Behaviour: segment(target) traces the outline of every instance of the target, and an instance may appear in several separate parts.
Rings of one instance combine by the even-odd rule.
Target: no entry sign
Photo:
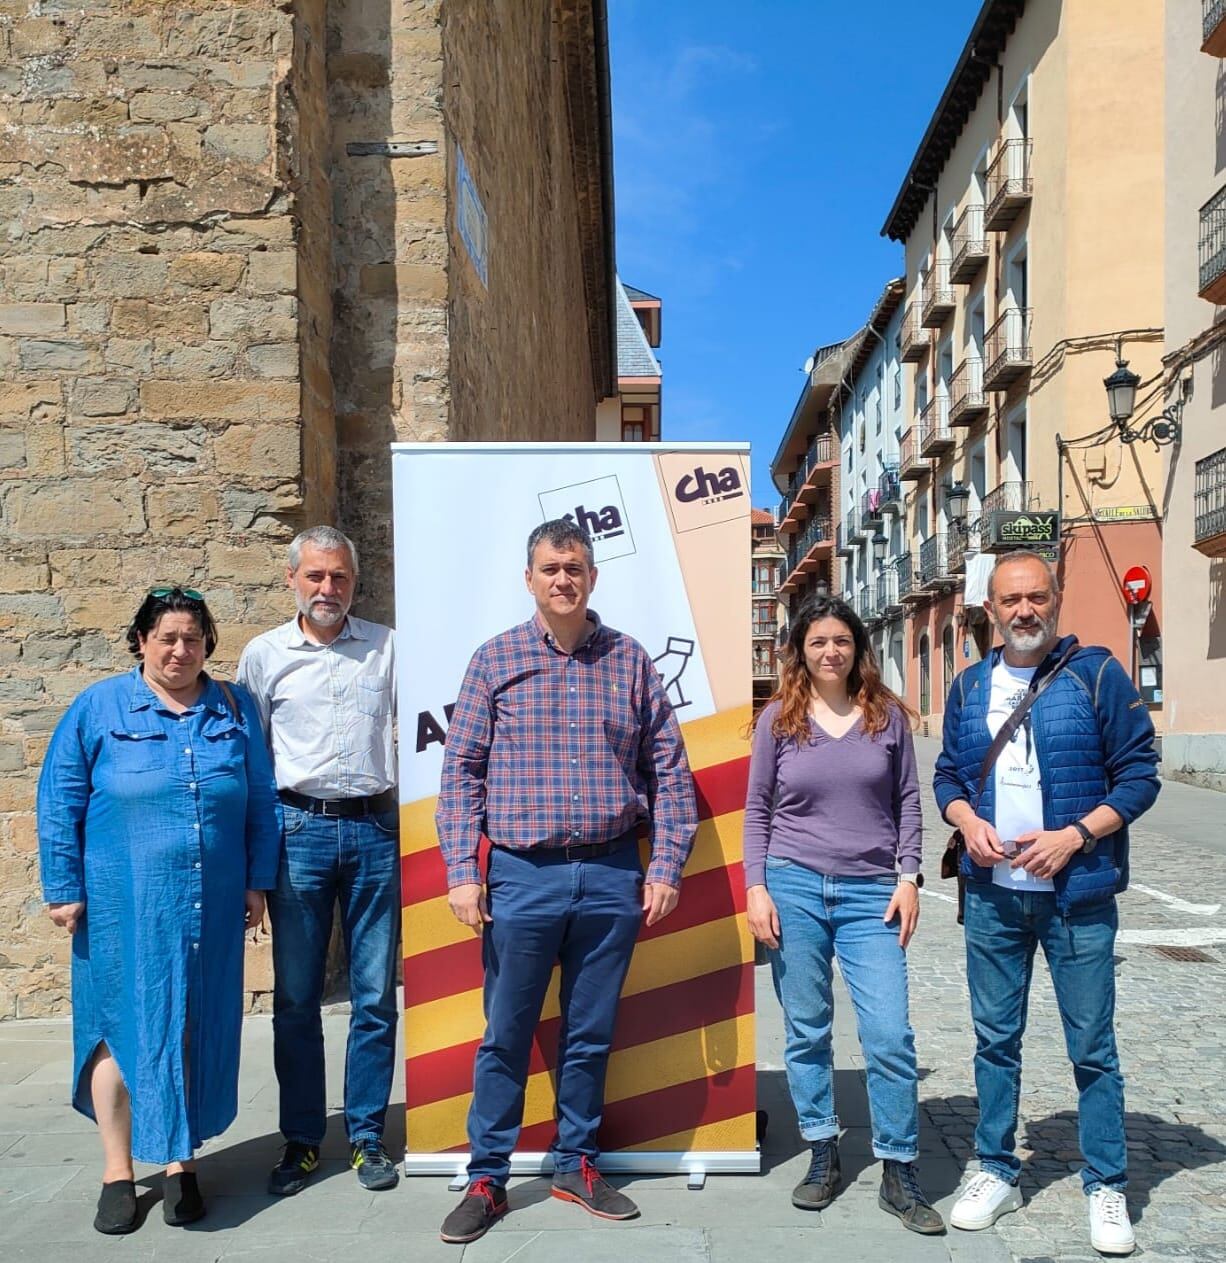
[[[1125,573],[1121,582],[1121,587],[1124,598],[1129,605],[1136,605],[1149,599],[1152,591],[1152,579],[1148,568],[1142,565],[1130,567]]]

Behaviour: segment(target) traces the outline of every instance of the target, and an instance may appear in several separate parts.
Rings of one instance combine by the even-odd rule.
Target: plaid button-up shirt
[[[632,638],[606,626],[589,610],[594,632],[571,655],[563,652],[536,616],[481,645],[470,661],[448,729],[436,821],[450,886],[481,882],[477,851],[482,831],[500,847],[528,849],[610,841],[647,819],[651,822],[652,856],[645,880],[678,886],[698,823],[693,783],[678,724],[659,677],[645,649]]]

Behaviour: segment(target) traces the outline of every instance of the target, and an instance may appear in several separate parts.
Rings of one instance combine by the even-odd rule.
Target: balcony
[[[977,356],[971,356],[961,362],[951,379],[949,421],[952,426],[970,426],[989,412],[989,406],[983,386],[983,361]]]
[[[1005,231],[1010,227],[1024,208],[1029,205],[1032,197],[1031,156],[1033,142],[1029,139],[1010,139],[1001,143],[987,173],[987,200],[984,212],[984,228],[990,231]]]
[[[819,498],[820,489],[815,475],[823,469],[830,469],[837,457],[831,432],[824,431],[814,436],[804,454],[797,469],[789,478],[787,490],[778,507],[778,520],[780,529],[799,525],[797,519],[788,520],[797,502],[810,505]]]
[[[1195,525],[1194,548],[1209,557],[1226,557],[1226,447],[1206,457],[1197,461],[1195,467]]]
[[[965,573],[965,562],[967,550],[968,538],[965,528],[951,527],[946,537],[946,556],[949,575],[960,575]]]
[[[955,440],[949,425],[949,398],[944,395],[938,395],[926,405],[920,415],[918,444],[921,456],[925,458],[938,457],[954,447]]]
[[[923,305],[921,323],[924,328],[940,328],[956,307],[956,296],[951,284],[949,274],[949,265],[947,261],[938,261],[921,275],[921,291],[923,295]]]
[[[1226,186],[1200,209],[1199,250],[1199,296],[1215,304],[1226,303]]]
[[[987,333],[983,383],[984,390],[995,392],[1008,390],[1019,378],[1028,376],[1033,364],[1031,340],[1032,309],[1011,308],[1005,311]]]
[[[984,227],[984,206],[975,203],[965,208],[956,223],[952,243],[952,258],[949,269],[949,280],[958,284],[970,284],[989,260],[989,244]]]
[[[1226,57],[1226,0],[1202,0],[1202,32],[1203,40],[1200,50],[1214,57]]]
[[[942,532],[921,541],[919,553],[919,564],[918,585],[921,590],[931,591],[943,588],[952,584],[954,572],[950,569],[948,542],[949,536]]]
[[[868,529],[862,518],[858,503],[845,515],[849,538],[854,542],[871,537],[873,532]]]
[[[836,553],[842,557],[849,557],[854,555],[856,545],[853,541],[849,529],[849,521],[840,521],[837,528]]]
[[[899,462],[897,457],[887,457],[882,460],[883,468],[878,480],[879,508],[883,513],[898,513],[902,505],[902,493],[899,472]]]
[[[904,607],[926,599],[926,593],[921,590],[912,554],[905,553],[895,557],[893,564],[898,600]]]
[[[870,624],[876,621],[876,614],[875,585],[866,585],[859,594],[856,600],[855,609],[862,622]]]
[[[929,338],[921,321],[920,302],[913,302],[906,305],[900,331],[900,357],[905,362],[920,361],[929,349]]]
[[[920,454],[918,442],[918,427],[912,426],[907,429],[902,436],[900,448],[900,463],[899,476],[901,480],[916,481],[929,471],[929,466]]]
[[[789,577],[782,589],[790,588],[798,570],[806,573],[817,566],[816,552],[823,545],[829,546],[831,539],[831,523],[828,516],[818,516],[811,519],[788,550],[786,565]]]
[[[1023,512],[1035,508],[1033,486],[1030,482],[1018,481],[1009,481],[1001,484],[985,495],[981,505],[981,514],[984,519],[989,518],[992,513],[1000,511]]]
[[[897,558],[879,573],[876,583],[876,603],[879,615],[884,620],[894,620],[902,614],[904,608],[899,596],[899,575],[896,566]]]
[[[866,535],[876,534],[881,528],[883,524],[883,515],[881,505],[881,494],[878,488],[870,488],[863,493],[860,502],[860,523]]]

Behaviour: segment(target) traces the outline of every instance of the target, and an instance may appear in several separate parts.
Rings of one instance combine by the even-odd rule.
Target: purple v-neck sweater
[[[781,705],[774,701],[760,714],[754,734],[744,821],[744,862],[746,886],[764,884],[766,855],[793,861],[825,876],[873,876],[918,871],[921,862],[922,824],[918,779],[912,735],[903,715],[893,707],[886,728],[874,737],[867,736],[859,719],[842,739],[834,739],[811,720],[809,739],[775,738],[771,727]]]

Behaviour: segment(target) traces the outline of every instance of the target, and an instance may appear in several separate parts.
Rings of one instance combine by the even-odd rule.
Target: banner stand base
[[[601,1154],[599,1165],[603,1174],[686,1175],[690,1189],[702,1189],[708,1175],[727,1174],[760,1174],[760,1152],[754,1151],[618,1151]],[[450,1188],[458,1192],[468,1185],[466,1170],[469,1154],[456,1152],[414,1153],[406,1151],[404,1159],[404,1175],[409,1176],[451,1176]],[[532,1176],[552,1173],[553,1159],[549,1152],[524,1152],[516,1151],[511,1160],[511,1176]]]

